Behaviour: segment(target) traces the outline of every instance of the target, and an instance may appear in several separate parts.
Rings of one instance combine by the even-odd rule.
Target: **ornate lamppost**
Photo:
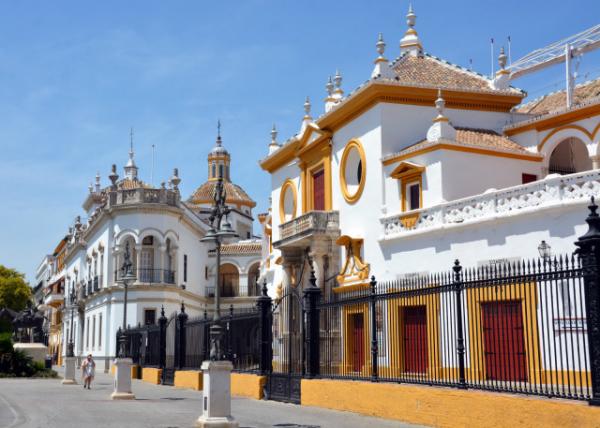
[[[220,299],[221,287],[221,277],[220,273],[221,265],[221,246],[224,239],[238,236],[227,219],[230,209],[225,203],[226,199],[226,192],[223,185],[223,178],[219,177],[216,187],[211,215],[209,219],[211,223],[211,228],[201,242],[214,242],[216,254],[216,285],[214,301],[214,305],[213,322],[210,328],[210,357],[211,361],[217,361],[221,360],[223,356],[222,347],[222,341],[223,329],[221,325]]]
[[[132,359],[127,356],[127,337],[126,333],[127,323],[128,286],[135,281],[136,277],[133,272],[129,245],[128,241],[125,247],[123,266],[121,268],[122,275],[121,280],[124,286],[123,309],[123,321],[120,335],[119,336],[119,349],[114,364],[116,367],[115,373],[114,390],[111,396],[112,400],[134,399],[135,397],[131,389],[131,373]]]
[[[75,366],[74,343],[74,313],[77,307],[77,298],[75,289],[72,283],[71,286],[68,297],[68,305],[70,312],[70,328],[65,360],[65,372],[62,384],[65,385],[73,385],[77,384],[75,377]]]
[[[119,338],[119,343],[118,358],[127,358],[127,337],[126,333],[127,323],[128,288],[128,286],[136,280],[136,276],[133,272],[132,264],[129,246],[129,242],[127,242],[125,247],[124,260],[121,270],[122,274],[121,280],[124,288],[123,314],[123,318],[120,337]]]
[[[210,230],[200,242],[210,242],[215,244],[216,258],[216,286],[215,291],[213,320],[210,330],[210,360],[202,363],[204,389],[205,396],[202,416],[197,421],[197,426],[205,427],[216,425],[226,427],[238,427],[238,424],[231,415],[231,400],[230,387],[232,363],[223,359],[222,341],[223,337],[223,328],[221,324],[220,302],[221,284],[220,266],[221,256],[221,246],[224,239],[238,236],[232,228],[227,218],[231,210],[226,204],[226,193],[223,182],[224,177],[220,176],[217,181],[210,219]]]

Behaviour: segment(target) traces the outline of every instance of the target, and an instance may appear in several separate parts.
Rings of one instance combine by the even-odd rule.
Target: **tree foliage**
[[[24,278],[25,275],[13,269],[0,265],[0,308],[5,307],[16,311],[20,311],[24,309],[31,297],[31,290]]]

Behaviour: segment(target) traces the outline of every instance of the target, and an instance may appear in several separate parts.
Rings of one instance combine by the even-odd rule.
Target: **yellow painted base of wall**
[[[189,388],[195,390],[202,390],[203,386],[203,371],[186,370],[184,371],[175,371],[174,382],[174,387]]]
[[[301,385],[301,404],[320,407],[361,413],[367,415],[438,427],[505,427],[509,428],[524,427],[600,427],[600,407],[589,406],[586,402],[580,402],[477,391],[446,388],[352,381],[316,380],[303,379]]]
[[[263,399],[263,389],[266,383],[266,376],[262,376],[250,374],[232,373],[231,376],[231,394],[234,396],[240,396],[250,398],[259,399]]]
[[[154,368],[142,368],[142,381],[154,384],[158,384],[157,385],[161,383],[162,369]]]
[[[134,379],[140,379],[139,374],[142,369],[141,366],[137,365],[132,365],[131,368],[131,378]],[[115,374],[116,367],[113,363],[110,368],[110,374],[114,376]]]

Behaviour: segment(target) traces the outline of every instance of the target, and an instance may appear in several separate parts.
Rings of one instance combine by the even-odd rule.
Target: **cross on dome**
[[[208,155],[208,176],[209,180],[216,180],[220,177],[227,181],[230,180],[230,153],[222,146],[221,127],[220,118],[217,123],[217,136],[215,145]]]

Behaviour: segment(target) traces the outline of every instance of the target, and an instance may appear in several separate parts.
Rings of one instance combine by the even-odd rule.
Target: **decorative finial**
[[[98,194],[100,192],[101,184],[100,180],[101,180],[99,172],[97,172],[95,179],[95,190]]]
[[[449,123],[449,119],[444,115],[445,101],[442,96],[442,90],[438,89],[437,99],[435,101],[435,107],[438,113],[427,132],[427,141],[432,142],[439,141],[440,139],[449,140],[455,140],[456,136],[456,129]]]
[[[311,105],[309,97],[307,95],[304,105],[304,109],[306,116],[310,116]]]
[[[442,97],[442,92],[440,88],[438,88],[438,92],[436,102],[435,100],[435,105],[438,112],[438,117],[443,117],[444,115],[443,114],[445,106],[445,101]]]
[[[342,77],[338,69],[336,72],[334,79],[336,90],[341,90]]]
[[[378,38],[378,40],[376,44],[377,51],[380,57],[380,58],[384,58],[384,54],[386,45],[385,41],[384,41],[382,33],[379,33]]]
[[[93,186],[91,182],[90,182],[88,186],[88,190],[90,194],[93,193]]]
[[[326,84],[326,90],[329,96],[330,96],[333,94],[334,88],[334,86],[331,75],[330,77],[329,75],[328,81]]]
[[[173,187],[174,190],[178,191],[178,185],[180,184],[181,180],[178,173],[178,168],[174,168],[173,172],[173,176],[171,177],[170,182]]]
[[[408,12],[406,16],[407,20],[407,25],[411,28],[413,28],[414,27],[416,23],[416,19],[417,15],[415,14],[413,10],[412,3],[409,3],[409,8]]]
[[[498,62],[501,69],[504,69],[506,65],[507,61],[507,57],[505,54],[504,47],[502,46],[500,50],[500,53],[498,58]]]
[[[271,140],[272,144],[277,144],[277,137],[278,133],[275,124],[274,123],[271,132]]]
[[[218,119],[217,126],[217,132],[218,130],[217,136],[217,140],[216,142],[217,146],[221,147],[221,124],[220,119]]]
[[[116,183],[119,177],[116,170],[116,164],[112,164],[111,168],[111,172],[108,177],[112,184],[113,190],[116,186]]]
[[[417,15],[414,13],[413,9],[412,4],[409,4],[409,8],[408,12],[406,16],[406,21],[409,28],[408,28],[400,42],[401,55],[407,53],[413,56],[418,56],[422,55],[422,46],[416,30],[415,29],[416,19]]]

